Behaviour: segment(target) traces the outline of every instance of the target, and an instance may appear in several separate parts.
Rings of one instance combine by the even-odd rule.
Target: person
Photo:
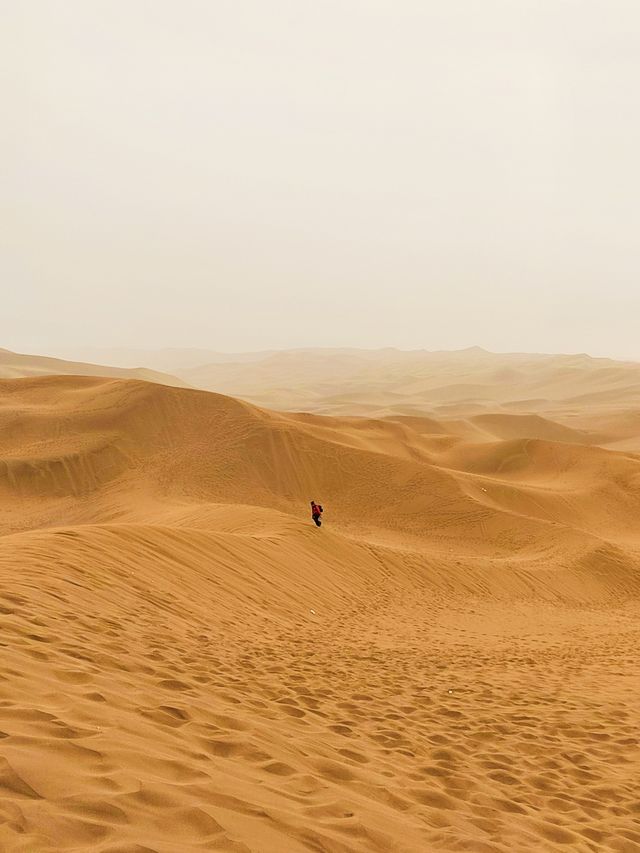
[[[322,522],[321,518],[323,511],[323,507],[312,500],[311,503],[311,508],[312,518],[316,526],[320,527]]]

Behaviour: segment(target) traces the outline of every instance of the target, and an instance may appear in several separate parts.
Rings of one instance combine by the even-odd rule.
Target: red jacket
[[[322,514],[323,510],[322,506],[312,502],[311,506],[312,514],[313,516],[317,516]]]

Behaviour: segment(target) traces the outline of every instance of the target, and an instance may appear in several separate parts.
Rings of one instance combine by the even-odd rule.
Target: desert
[[[0,682],[1,848],[8,851],[94,850],[103,853],[176,853],[189,850],[286,851],[632,851],[640,849],[638,711],[640,445],[636,411],[615,397],[615,385],[634,383],[636,366],[618,364],[608,390],[595,363],[593,383],[579,383],[589,405],[569,394],[514,414],[507,403],[479,415],[475,400],[446,398],[456,413],[362,415],[359,394],[349,415],[267,409],[225,394],[119,377],[40,375],[2,380],[0,387],[0,612],[3,645]],[[477,352],[439,356],[440,388],[453,363],[473,373]],[[325,503],[324,526],[317,530],[307,514],[311,497]],[[517,357],[492,355],[501,376]],[[506,396],[499,382],[487,397]],[[349,381],[340,406],[348,408]]]
[[[0,4],[0,821],[0,853],[640,853],[640,111],[640,4],[625,0],[21,0]]]

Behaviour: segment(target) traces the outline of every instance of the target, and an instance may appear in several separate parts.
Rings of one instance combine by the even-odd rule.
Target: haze
[[[477,344],[491,349],[571,352],[640,358],[637,329],[640,304],[638,243],[640,181],[637,168],[640,13],[632,2],[470,0],[383,2],[379,0],[271,0],[118,2],[25,0],[2,4],[3,191],[1,209],[3,301],[2,347],[51,354],[85,346],[196,346],[233,351],[312,346],[455,348]]]

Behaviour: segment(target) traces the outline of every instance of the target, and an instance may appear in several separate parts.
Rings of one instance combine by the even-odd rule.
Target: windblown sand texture
[[[610,386],[616,405],[594,406],[603,384],[562,387],[562,414],[553,418],[538,409],[395,414],[376,419],[275,412],[217,394],[122,379],[58,376],[0,381],[0,851],[122,853],[236,851],[245,853],[491,851],[640,851],[640,606],[640,458],[638,409],[623,408],[617,378]],[[325,525],[318,531],[307,515],[311,497],[325,505]]]

